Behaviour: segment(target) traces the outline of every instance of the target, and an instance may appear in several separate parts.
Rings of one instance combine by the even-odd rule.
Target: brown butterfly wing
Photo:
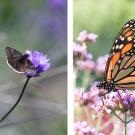
[[[7,57],[7,62],[10,67],[15,71],[19,73],[23,73],[29,71],[29,70],[33,70],[34,72],[35,67],[30,61],[28,58],[28,55],[26,54],[24,55],[18,51],[10,47],[6,47],[5,50]]]
[[[14,71],[22,73],[20,72],[24,72],[25,71],[20,68],[21,65],[18,64],[20,64],[19,61],[23,55],[23,54],[16,50],[10,47],[6,47],[5,50],[7,57],[7,62],[8,64]]]

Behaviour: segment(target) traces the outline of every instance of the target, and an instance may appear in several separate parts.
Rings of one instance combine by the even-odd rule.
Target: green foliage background
[[[0,103],[0,118],[8,111],[15,102],[19,95],[26,78],[23,74],[18,74],[12,71],[9,67],[6,62],[5,47],[8,46],[12,47],[23,53],[27,50],[38,50],[48,55],[51,63],[51,69],[47,72],[36,78],[32,78],[26,90],[21,103],[17,107],[10,115],[0,126],[0,134],[11,135],[51,135],[53,134],[58,135],[62,135],[66,134],[66,110],[67,76],[66,72],[67,58],[67,13],[66,0],[62,0],[57,3],[57,0],[6,0],[0,0],[0,94],[1,98]]]
[[[74,39],[80,31],[85,30],[89,31],[87,32],[92,32],[98,34],[99,37],[98,38],[96,43],[92,45],[89,46],[89,50],[90,50],[96,59],[99,56],[109,52],[116,36],[122,27],[128,20],[133,19],[135,18],[135,1],[133,0],[84,0],[74,0],[74,6],[73,11],[74,9],[73,17],[74,23],[73,21],[74,35]]]

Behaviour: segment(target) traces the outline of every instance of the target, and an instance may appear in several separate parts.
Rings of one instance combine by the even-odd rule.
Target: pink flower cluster
[[[88,42],[86,41],[91,42],[96,42],[97,37],[99,36],[93,33],[89,33],[85,30],[81,32],[80,32],[77,38],[77,41],[82,42]]]
[[[95,67],[95,62],[91,60],[88,60],[84,61],[77,61],[76,66],[77,64],[78,69],[82,71],[94,71]]]
[[[95,129],[90,127],[86,121],[82,121],[82,122],[79,121],[75,123],[74,124],[75,133],[78,135],[95,135]]]
[[[93,128],[86,122],[88,121],[78,121],[75,123],[74,124],[75,133],[78,135],[106,135],[104,134],[100,132],[101,133],[96,133],[96,132],[95,128]]]
[[[88,33],[88,32],[84,30],[85,31],[80,32],[77,38],[77,40],[78,41],[74,42],[73,47],[73,52],[74,64],[77,69],[81,71],[93,71],[98,75],[104,73],[105,67],[108,57],[108,55],[107,54],[98,58],[96,62],[93,59],[93,58],[92,54],[88,52],[87,48],[87,44],[88,42],[90,43],[95,42],[98,36],[96,34],[92,33]]]
[[[93,71],[95,68],[95,63],[92,59],[93,57],[91,53],[88,53],[86,46],[80,44],[75,42],[73,45],[73,52],[74,64],[79,70],[84,71],[85,70],[89,71]]]
[[[101,74],[104,73],[106,65],[106,63],[108,59],[109,55],[107,54],[106,54],[103,56],[98,57],[96,66],[96,70],[95,68],[97,74]]]
[[[99,92],[99,90],[94,86],[97,84],[94,84],[89,91],[85,92],[83,88],[78,88],[75,92],[75,101],[76,105],[83,105],[91,107],[96,101],[100,100],[100,98],[101,97],[97,96]]]
[[[74,42],[73,45],[73,54],[74,60],[78,59],[76,60],[82,60],[86,59],[87,55],[87,51],[85,46],[80,45],[79,43]]]
[[[112,92],[110,93],[105,95],[104,98],[101,99],[101,96],[100,99],[95,102],[92,107],[94,109],[95,109],[97,115],[101,115],[113,113],[118,113],[119,111],[119,114],[124,114],[125,112],[129,115],[127,116],[135,117],[135,93],[128,91],[128,90],[124,92],[120,90],[116,92]],[[100,95],[100,90],[96,90],[99,91],[98,95],[96,96],[99,96]],[[95,89],[97,88],[93,88],[93,92]]]
[[[114,115],[121,121],[123,126],[123,123],[134,123],[132,122],[135,118],[135,92],[131,90],[118,90],[117,92],[113,92],[113,91],[107,94],[107,90],[103,89],[99,89],[96,87],[99,82],[95,82],[90,88],[90,90],[86,91],[82,88],[78,88],[75,92],[75,103],[76,107],[82,107],[81,109],[75,108],[77,110],[81,111],[79,118],[76,116],[75,120],[80,120],[82,121],[77,121],[75,124],[75,133],[78,135],[111,135],[116,128],[115,125],[116,124],[112,121],[111,116]],[[87,47],[87,43],[91,43],[96,41],[97,35],[92,33],[88,33],[87,31],[83,31],[81,32],[80,32],[76,40],[77,40],[74,44],[73,49],[74,63],[75,69],[79,70],[80,71],[90,71],[90,75],[92,82],[96,78],[98,78],[104,73],[107,61],[109,56],[108,54],[98,57],[96,61],[93,60],[93,58],[92,54],[88,52]],[[95,124],[99,119],[102,124],[98,126],[102,126],[98,128],[98,132],[100,131],[102,133],[97,133],[97,131],[93,127],[97,124]],[[134,132],[128,131],[131,135],[134,135]],[[122,130],[121,130],[117,132],[120,134],[124,131]],[[107,116],[107,121],[103,119]],[[106,127],[103,125],[107,123],[108,123]],[[84,78],[86,74],[82,75],[82,74],[81,74]],[[77,74],[83,72],[74,72],[77,73]],[[87,124],[91,122],[91,125]]]
[[[86,92],[83,90],[78,89],[75,93],[75,103],[78,105],[83,105],[87,106],[89,110],[91,109],[95,110],[96,114],[94,115],[93,113],[93,118],[96,117],[105,115],[109,114],[114,113],[124,114],[126,112],[128,116],[133,117],[135,117],[135,92],[131,92],[127,90],[125,92],[121,90],[120,90],[116,92],[112,92],[108,94],[105,95],[104,98],[100,98],[102,97],[100,96],[103,90],[102,89],[98,89],[96,86],[97,83],[94,83],[90,90]]]

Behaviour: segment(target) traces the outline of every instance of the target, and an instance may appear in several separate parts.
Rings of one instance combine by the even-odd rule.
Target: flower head
[[[95,129],[90,126],[89,125],[87,122],[88,121],[78,121],[75,123],[74,124],[75,133],[78,135],[95,135],[96,133],[95,134]]]
[[[36,72],[30,71],[29,71],[25,73],[27,77],[35,77],[40,75],[40,73],[41,73],[48,70],[50,66],[49,60],[47,56],[48,55],[45,55],[41,52],[37,51],[33,51],[27,50],[26,53],[27,54],[29,55],[28,59],[30,60],[35,67],[34,71]]]
[[[108,54],[103,55],[105,56],[101,56],[97,59],[96,72],[98,74],[100,74],[104,73],[107,60],[108,60]]]
[[[73,44],[73,54],[74,60],[82,60],[86,59],[87,55],[87,51],[85,46],[82,46],[82,45],[75,42]]]
[[[87,70],[85,71],[93,71],[95,68],[95,62],[91,60],[88,60],[84,61],[77,61],[77,63],[76,64],[79,70],[83,71]]]
[[[78,88],[75,92],[75,100],[76,106],[81,105],[79,106],[84,105],[87,103],[87,102],[89,98],[89,92],[84,92],[83,88]]]
[[[98,36],[99,35],[97,35],[93,33],[89,33],[85,30],[83,31],[81,31],[78,36],[77,39],[77,41],[82,42],[88,42],[86,41],[91,42],[96,42],[96,40]]]
[[[134,110],[135,104],[135,99],[134,92],[125,91],[125,92],[117,90],[119,91],[116,92],[112,92],[108,94],[107,93],[101,101],[101,98],[94,103],[93,105],[93,109],[95,109],[97,117],[98,116],[99,116],[107,114],[113,113],[117,114],[115,113],[124,114],[126,111],[128,115],[128,116],[135,117],[135,108]],[[101,94],[100,90],[102,91],[102,89],[100,89],[99,88],[99,92],[97,96],[101,97],[100,96]]]

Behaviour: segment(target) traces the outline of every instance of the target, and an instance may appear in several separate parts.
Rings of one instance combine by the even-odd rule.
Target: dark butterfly
[[[101,83],[97,85],[98,88],[102,88],[107,90],[107,93],[113,90],[113,91],[117,91],[119,89],[126,89],[130,90],[131,89],[135,89],[135,20],[130,20],[125,24],[119,33],[115,40],[111,50],[110,55],[107,62],[105,72],[104,79]]]
[[[28,58],[29,56],[28,54],[24,54],[24,55],[18,51],[10,47],[6,47],[5,50],[7,57],[7,64],[15,71],[19,73],[25,73],[30,71],[34,72],[35,67],[32,63]]]

